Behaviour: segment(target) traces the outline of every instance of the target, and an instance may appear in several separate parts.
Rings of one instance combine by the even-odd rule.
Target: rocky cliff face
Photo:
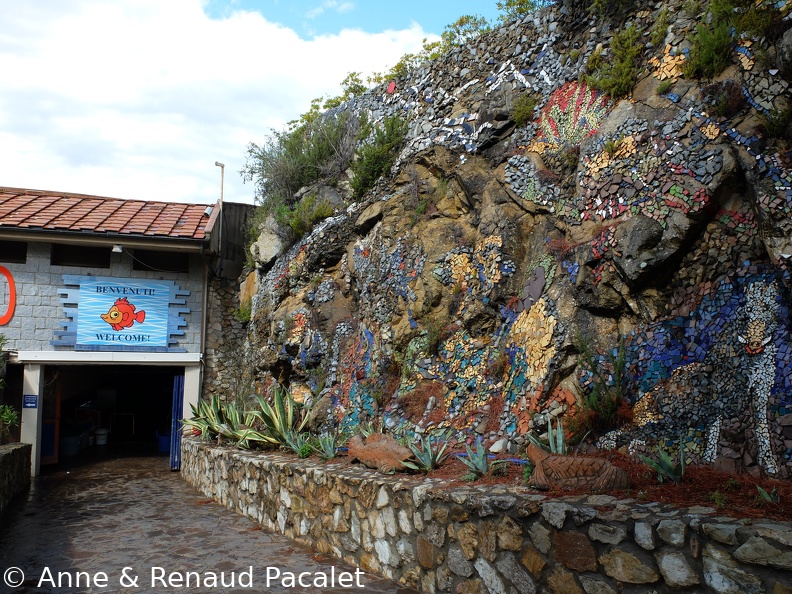
[[[542,434],[548,418],[592,414],[591,397],[621,389],[635,413],[621,437],[634,445],[685,441],[688,454],[734,471],[743,467],[788,478],[792,464],[792,347],[790,343],[789,291],[792,248],[792,174],[783,141],[769,140],[762,115],[786,106],[789,85],[773,64],[783,67],[787,37],[772,42],[734,35],[729,67],[714,81],[689,80],[681,75],[697,22],[675,2],[643,5],[626,20],[642,32],[642,71],[629,99],[615,100],[581,81],[594,52],[612,60],[612,29],[608,22],[557,5],[483,35],[391,85],[384,85],[341,107],[379,121],[394,114],[409,121],[408,140],[392,172],[358,203],[349,205],[271,263],[270,248],[251,278],[257,282],[245,351],[260,381],[288,382],[297,396],[311,401],[314,428],[354,430],[361,424],[380,421],[395,433],[452,431],[462,440],[481,435],[494,450],[516,449],[533,426]],[[538,100],[532,121],[518,127],[512,115],[516,101],[528,92]],[[670,18],[664,41],[653,48],[648,34],[664,9]],[[595,369],[580,354],[591,349]],[[264,234],[258,245],[278,243]],[[722,96],[735,104],[724,111]]]

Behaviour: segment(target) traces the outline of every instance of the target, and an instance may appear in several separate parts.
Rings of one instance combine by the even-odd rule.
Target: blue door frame
[[[173,471],[179,471],[181,462],[181,449],[180,449],[182,429],[181,419],[183,418],[184,379],[184,373],[175,374],[173,388],[172,415],[170,447],[170,469]]]

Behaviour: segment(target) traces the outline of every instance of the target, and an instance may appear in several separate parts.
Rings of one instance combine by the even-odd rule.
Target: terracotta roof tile
[[[200,240],[205,238],[206,226],[211,218],[204,213],[208,205],[141,201],[23,189],[0,187],[0,229],[9,228],[33,230],[86,232],[96,234],[108,234],[139,235],[147,237],[175,238]]]

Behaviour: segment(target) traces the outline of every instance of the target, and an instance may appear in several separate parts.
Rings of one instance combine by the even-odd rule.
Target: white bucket
[[[106,445],[108,437],[109,429],[100,428],[95,430],[95,441],[96,445]]]

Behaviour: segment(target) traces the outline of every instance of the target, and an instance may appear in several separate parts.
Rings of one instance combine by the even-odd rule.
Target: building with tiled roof
[[[180,249],[176,246],[200,246],[210,235],[220,210],[213,206],[110,198],[68,193],[0,187],[0,235],[18,237],[48,234],[58,241],[76,240],[97,243],[102,241],[152,244],[152,240],[160,241],[171,249]]]
[[[173,466],[178,467],[179,421],[201,394],[208,330],[214,278],[235,279],[241,269],[242,251],[240,236],[248,206],[218,203],[213,205],[131,200],[58,192],[0,187],[0,335],[4,337],[5,390],[0,391],[0,401],[20,409],[22,421],[17,438],[33,445],[33,472],[37,472],[40,464],[55,463],[83,453],[89,441],[102,447],[137,447],[171,452]]]

